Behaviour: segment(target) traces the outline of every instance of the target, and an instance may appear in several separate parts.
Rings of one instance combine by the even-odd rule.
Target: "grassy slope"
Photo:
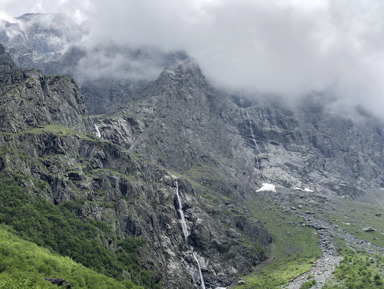
[[[255,273],[245,278],[246,284],[235,288],[275,288],[309,269],[311,260],[320,253],[315,236],[308,228],[300,228],[301,220],[291,213],[283,213],[266,197],[258,196],[248,206],[254,216],[265,222],[264,226],[269,230],[275,239],[274,243],[276,247],[273,261],[261,270],[256,268]],[[316,211],[319,216],[345,229],[359,238],[384,248],[384,242],[382,237],[384,230],[384,212],[382,206],[334,197],[319,209],[308,205],[308,209]],[[333,289],[359,288],[363,289],[374,288],[384,288],[383,278],[384,258],[378,255],[374,255],[359,249],[348,249],[344,241],[339,240],[337,245],[339,253],[343,256],[343,260],[334,272],[334,281],[327,284],[322,288]],[[362,228],[371,226],[378,231],[372,232],[364,232]],[[303,248],[300,250],[295,252],[295,248]]]
[[[92,220],[79,221],[75,213],[83,204],[83,200],[70,201],[58,206],[46,201],[44,197],[37,195],[31,199],[26,190],[21,187],[18,183],[34,183],[36,187],[40,189],[48,185],[48,184],[29,175],[15,172],[13,177],[0,174],[0,222],[11,226],[19,236],[38,245],[47,247],[64,256],[69,256],[78,262],[98,272],[120,280],[129,277],[135,284],[144,285],[149,288],[162,286],[159,284],[153,285],[153,275],[142,268],[136,249],[142,246],[143,240],[129,238],[116,240],[116,250],[112,252],[106,245],[106,236],[110,235],[111,229],[104,223]],[[24,133],[43,134],[48,132],[65,137],[75,136],[87,140],[92,140],[88,136],[58,125],[50,125],[44,127],[32,129]],[[4,160],[8,159],[15,163],[22,163],[28,158],[23,151],[8,145],[5,141],[0,147],[0,155]],[[0,133],[9,135],[8,141],[21,134]],[[38,160],[34,160],[39,165]]]
[[[135,285],[129,281],[120,282],[87,268],[67,257],[62,257],[58,255],[51,253],[48,249],[42,248],[31,242],[25,241],[18,237],[6,226],[0,224],[0,288],[14,289],[23,288],[59,288],[45,281],[43,277],[58,278],[62,278],[71,284],[72,288],[90,288],[94,289],[101,288],[143,288]]]
[[[335,238],[339,253],[343,256],[343,259],[333,273],[334,275],[334,279],[327,282],[323,287],[323,289],[373,289],[375,288],[380,289],[384,289],[384,284],[383,280],[384,274],[383,272],[384,260],[383,256],[371,254],[363,250],[348,248],[344,240]]]
[[[352,200],[348,200],[337,198],[333,198],[334,210],[328,210],[324,216],[326,218],[331,222],[338,225],[359,238],[370,242],[380,247],[384,247],[384,241],[383,237],[384,227],[384,212],[383,207],[375,205]],[[362,229],[367,227],[372,227],[378,231],[372,232],[364,232]],[[382,214],[377,216],[376,214]]]
[[[248,208],[253,216],[264,222],[264,227],[269,231],[274,238],[272,256],[273,259],[263,268],[255,268],[255,273],[251,274],[245,278],[246,284],[235,287],[241,289],[252,288],[254,289],[258,288],[262,289],[277,288],[281,285],[284,284],[310,269],[314,260],[321,255],[321,251],[318,246],[318,239],[313,230],[302,226],[301,221],[297,216],[290,212],[284,212],[267,197],[258,195],[253,200],[248,203]]]
[[[235,287],[239,289],[251,288],[254,289],[258,288],[263,289],[276,288],[292,279],[309,270],[316,258],[320,256],[321,251],[318,245],[318,239],[314,230],[301,225],[302,220],[294,214],[290,212],[283,212],[281,207],[273,203],[268,197],[260,195],[255,195],[253,200],[247,201],[247,208],[252,215],[263,223],[263,225],[272,236],[274,240],[271,247],[270,258],[266,265],[262,264],[263,268],[256,267],[254,273],[244,278],[246,284]],[[200,185],[206,182],[213,183],[222,181],[222,177],[218,169],[205,166],[197,166],[192,168],[184,175],[197,190],[200,197],[207,203],[212,205],[229,199],[221,194]]]
[[[282,216],[281,209],[271,203],[269,199],[258,196],[251,202],[249,202],[248,208],[253,215],[264,223],[265,228],[274,236],[274,257],[272,262],[260,272],[260,268],[256,268],[258,275],[246,277],[247,284],[239,288],[274,288],[281,284],[283,284],[304,272],[309,270],[311,262],[321,253],[317,245],[317,238],[311,229],[300,226],[300,220],[294,215],[288,212]],[[212,170],[204,167],[188,171],[189,179],[193,179],[199,183],[208,176],[209,182],[220,183],[222,180],[220,173],[216,172],[212,175]],[[70,130],[64,130],[59,126],[54,125],[36,129],[29,132],[38,133],[49,132],[66,136],[73,136],[74,132]],[[215,196],[215,194],[210,194],[204,198]],[[220,198],[225,197],[220,194]]]

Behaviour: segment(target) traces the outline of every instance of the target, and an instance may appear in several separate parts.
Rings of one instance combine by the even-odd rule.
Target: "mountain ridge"
[[[384,184],[384,143],[382,125],[367,113],[361,111],[358,122],[329,112],[325,103],[312,100],[322,96],[312,95],[294,108],[276,100],[249,98],[214,87],[206,78],[196,62],[184,53],[152,53],[119,47],[99,47],[98,51],[130,61],[146,59],[158,68],[163,67],[157,78],[134,82],[129,73],[122,79],[120,71],[104,81],[85,75],[91,81],[80,89],[71,76],[45,76],[44,72],[16,67],[22,62],[50,72],[73,73],[89,51],[73,46],[62,56],[59,51],[50,58],[32,58],[43,53],[47,46],[40,42],[34,47],[9,48],[10,54],[0,45],[0,177],[12,179],[29,196],[24,208],[34,211],[38,205],[42,215],[51,210],[64,215],[71,224],[86,224],[92,228],[94,245],[106,259],[105,267],[90,253],[89,261],[71,251],[63,251],[53,240],[33,240],[79,260],[89,266],[115,278],[128,279],[147,288],[201,288],[203,278],[209,288],[228,287],[266,261],[273,263],[273,257],[285,261],[291,277],[306,272],[319,253],[314,248],[319,230],[326,230],[317,217],[334,221],[340,226],[349,226],[335,217],[339,212],[331,206],[328,198],[362,199],[380,191]],[[49,222],[40,229],[49,232],[60,220],[47,218],[40,222]],[[11,216],[6,216],[7,224],[20,228]],[[25,50],[29,51],[25,59],[19,58],[14,62],[11,56],[20,56]],[[327,253],[337,253],[321,243],[320,247]],[[49,30],[38,42],[53,36]],[[333,242],[329,233],[321,242]],[[181,224],[181,211],[185,220],[186,232]],[[36,233],[29,229],[29,239]],[[308,238],[308,247],[301,238]],[[80,90],[86,91],[84,99]]]
[[[188,243],[200,260],[205,280],[218,286],[227,286],[235,280],[238,272],[249,273],[251,268],[266,258],[265,249],[272,239],[261,223],[250,216],[235,203],[231,207],[238,217],[233,219],[218,211],[213,214],[211,206],[205,206],[199,194],[213,189],[194,184],[180,173],[171,173],[160,165],[147,160],[140,154],[131,154],[124,147],[95,136],[96,130],[85,109],[73,80],[69,76],[45,77],[38,71],[13,68],[6,74],[12,81],[1,88],[1,99],[4,104],[1,116],[2,122],[0,137],[1,155],[1,171],[27,191],[31,199],[41,200],[43,207],[53,204],[59,208],[75,202],[72,211],[73,217],[87,222],[93,220],[104,223],[107,229],[100,230],[101,238],[100,246],[109,248],[105,253],[120,255],[119,239],[144,238],[149,242],[137,252],[144,268],[153,274],[139,279],[135,270],[118,269],[115,274],[125,276],[124,270],[133,274],[128,278],[154,287],[162,281],[169,288],[176,288],[186,280],[191,280],[184,288],[193,288],[197,286],[199,277],[195,260],[191,250],[184,248],[177,210],[174,180],[178,181],[189,232]],[[227,186],[219,173],[211,180],[222,188]],[[72,258],[84,261],[80,256],[70,252]],[[8,224],[18,227],[10,217]],[[168,92],[174,91],[171,84]],[[216,261],[224,258],[227,262]],[[258,246],[256,251],[252,246]]]

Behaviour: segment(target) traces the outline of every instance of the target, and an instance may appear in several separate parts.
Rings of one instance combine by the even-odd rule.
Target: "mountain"
[[[164,281],[171,289],[197,274],[195,265],[185,265],[195,263],[192,252],[196,252],[205,270],[205,278],[212,284],[227,285],[233,281],[238,272],[248,273],[251,267],[266,258],[264,251],[271,238],[261,224],[236,204],[212,215],[210,206],[206,207],[190,182],[178,173],[172,173],[157,164],[143,159],[138,154],[135,158],[122,146],[117,146],[93,135],[97,129],[92,123],[83,104],[78,90],[72,79],[66,76],[46,77],[37,71],[16,68],[13,63],[9,64],[10,55],[3,53],[4,67],[1,91],[1,169],[4,179],[14,179],[42,207],[41,211],[49,210],[51,205],[46,200],[58,206],[70,206],[74,218],[84,220],[97,220],[109,226],[100,232],[103,242],[101,250],[107,255],[107,248],[119,256],[121,239],[129,241],[131,237],[146,240],[146,244],[139,253],[143,267],[156,276],[149,281],[137,279],[137,283],[149,285]],[[175,190],[176,180],[183,199],[181,203],[186,212],[189,234],[188,246],[184,245],[179,226]],[[71,257],[80,262],[84,262],[82,256],[75,252],[63,250],[56,242],[63,241],[53,239],[39,241],[63,254]],[[125,271],[136,274],[111,256],[110,266],[120,266],[120,269],[107,268],[100,273],[123,275]],[[94,252],[89,252],[91,258],[84,264],[96,269]],[[12,218],[6,214],[3,222],[20,229]],[[42,219],[38,221],[46,223],[48,232],[55,220]],[[225,211],[236,211],[236,219],[225,215]],[[34,232],[25,234],[34,241]],[[192,282],[184,288],[191,288],[196,281]],[[260,250],[252,250],[256,244]],[[25,218],[31,217],[27,211]],[[215,261],[225,259],[225,263]]]
[[[0,41],[7,49],[19,67],[37,69],[48,75],[71,74],[79,85],[89,112],[93,114],[104,113],[122,104],[139,90],[146,86],[150,81],[155,80],[157,76],[166,65],[170,65],[186,58],[186,54],[180,51],[165,53],[158,49],[151,47],[133,48],[129,46],[122,46],[107,42],[89,42],[87,38],[89,33],[86,23],[79,25],[63,14],[37,14],[29,13],[16,18],[14,23],[0,19]]]
[[[379,121],[368,116],[360,115],[364,120],[359,123],[328,112],[324,106],[308,101],[292,110],[278,104],[266,101],[244,100],[239,102],[234,96],[227,95],[209,86],[197,64],[192,59],[177,65],[166,68],[156,81],[146,87],[136,98],[123,107],[96,120],[104,138],[125,147],[131,152],[143,154],[155,162],[167,167],[183,172],[194,169],[198,166],[210,166],[213,170],[220,168],[236,185],[245,187],[260,186],[262,182],[278,184],[289,188],[306,187],[324,193],[360,197],[367,188],[379,188],[383,186],[383,127]]]
[[[382,195],[384,163],[383,156],[383,124],[364,111],[357,112],[354,119],[332,113],[323,101],[333,101],[325,95],[311,95],[293,107],[278,99],[254,98],[233,94],[212,86],[196,62],[183,52],[165,53],[149,48],[135,49],[113,45],[85,48],[79,45],[87,31],[63,16],[52,21],[52,15],[27,14],[18,18],[18,23],[2,22],[0,36],[5,43],[0,49],[0,222],[8,225],[11,233],[63,256],[67,256],[99,273],[126,283],[126,288],[142,286],[146,288],[219,288],[233,286],[241,288],[276,288],[283,284],[297,288],[306,282],[300,275],[305,274],[323,287],[334,271],[340,286],[348,285],[339,272],[349,266],[351,260],[370,260],[371,268],[364,267],[348,279],[366,277],[363,284],[373,284],[383,277],[378,269],[381,261],[365,254],[382,254],[380,235],[384,228],[380,221]],[[89,288],[83,274],[80,278],[73,278],[80,288]],[[153,68],[150,76],[136,77],[148,67]],[[49,278],[72,278],[68,271],[65,276],[45,276]],[[112,65],[116,59],[122,61],[123,67]],[[38,275],[50,273],[48,269],[41,269]],[[108,69],[92,73],[105,64]]]

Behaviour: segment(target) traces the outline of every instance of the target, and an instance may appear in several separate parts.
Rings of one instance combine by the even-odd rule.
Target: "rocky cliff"
[[[35,198],[43,198],[59,206],[71,202],[78,204],[72,213],[77,219],[102,221],[110,230],[100,232],[102,244],[117,254],[119,239],[133,237],[147,240],[146,245],[138,251],[143,268],[153,273],[152,285],[161,284],[169,288],[195,288],[201,283],[199,265],[205,280],[210,287],[229,286],[238,276],[249,273],[252,267],[266,259],[267,245],[273,240],[259,220],[252,218],[242,205],[241,198],[230,198],[225,196],[237,196],[245,193],[239,188],[218,169],[217,176],[196,182],[193,177],[181,173],[188,167],[178,155],[170,153],[167,160],[172,160],[173,168],[152,161],[150,155],[133,153],[128,150],[129,144],[112,143],[105,135],[103,126],[102,138],[96,137],[96,128],[89,118],[76,85],[69,76],[45,77],[41,72],[16,68],[2,48],[2,52],[1,97],[0,168],[2,173],[17,180],[19,186],[28,192],[33,206]],[[191,87],[188,98],[181,101],[201,105],[207,101],[205,93],[207,88],[203,86],[197,96]],[[184,240],[178,210],[183,212],[187,229],[187,245]],[[179,146],[184,144],[176,138],[179,133],[175,123],[174,140],[168,139],[166,144]],[[191,76],[198,67],[194,64],[187,64],[183,71]],[[190,111],[192,117],[204,118],[205,112]],[[167,90],[171,90],[180,81],[176,77]],[[123,269],[120,276],[130,277],[129,269]],[[191,79],[191,84],[195,81],[205,82],[200,73],[197,79]],[[157,82],[162,83],[169,80],[160,78]],[[177,199],[176,189],[180,196],[180,205]],[[200,165],[212,163],[200,161]],[[170,69],[167,74],[174,75]],[[214,160],[211,155],[208,159]]]
[[[140,258],[135,260],[145,271],[129,266],[114,264],[115,277],[131,279],[150,288],[201,288],[200,269],[207,288],[228,286],[270,256],[270,243],[274,240],[263,226],[265,219],[257,219],[247,210],[247,204],[254,199],[264,182],[280,186],[280,191],[313,191],[319,194],[359,198],[368,190],[377,190],[384,186],[383,125],[367,113],[357,112],[355,120],[334,114],[311,96],[292,109],[283,102],[241,96],[224,92],[211,86],[196,62],[182,53],[165,54],[150,52],[160,58],[155,61],[143,51],[104,46],[91,51],[73,46],[61,55],[60,47],[41,44],[48,35],[63,37],[66,25],[44,28],[34,22],[37,16],[29,15],[19,19],[25,26],[6,24],[17,32],[13,38],[1,33],[18,64],[24,63],[49,73],[72,73],[80,79],[85,100],[74,80],[68,76],[48,76],[38,70],[18,68],[10,55],[0,46],[0,175],[13,178],[28,195],[32,207],[40,197],[59,208],[70,208],[70,213],[76,220],[101,222],[97,240],[114,256],[121,256],[122,240],[127,241]],[[166,66],[154,82],[149,78],[138,80],[133,78],[129,67],[105,80],[93,75],[78,75],[90,70],[78,70],[85,61],[91,61],[92,52],[149,62],[151,67]],[[144,240],[146,244],[137,248],[129,240]],[[62,43],[75,42],[83,33],[80,29],[76,37],[67,39]],[[144,275],[149,272],[151,281],[144,284]],[[25,37],[25,33],[36,36],[35,41]],[[88,112],[104,114],[89,117]]]
[[[239,98],[233,95],[227,95],[210,87],[196,63],[190,60],[177,65],[166,68],[157,80],[144,89],[135,100],[130,101],[126,106],[98,119],[98,124],[104,138],[125,147],[131,152],[143,154],[154,162],[187,174],[207,165],[213,171],[219,170],[232,185],[252,189],[266,182],[293,188],[298,187],[303,188],[307,187],[323,193],[359,197],[368,188],[380,188],[383,184],[383,145],[382,126],[379,121],[368,115],[361,113],[357,115],[359,122],[329,112],[324,105],[308,100],[293,109],[285,108],[283,103]]]
[[[14,133],[54,123],[68,127],[85,133],[89,133],[93,130],[78,88],[73,79],[67,76],[57,77],[46,77],[40,72],[35,70],[21,69],[16,69],[14,64],[9,54],[5,53],[3,46],[0,46],[0,71],[1,77],[0,84],[1,98],[0,121],[2,130]]]

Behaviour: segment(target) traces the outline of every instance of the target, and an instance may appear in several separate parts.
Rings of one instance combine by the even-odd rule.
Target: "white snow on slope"
[[[263,183],[261,188],[256,191],[256,192],[267,191],[271,191],[276,192],[276,188],[275,185],[266,183]]]

